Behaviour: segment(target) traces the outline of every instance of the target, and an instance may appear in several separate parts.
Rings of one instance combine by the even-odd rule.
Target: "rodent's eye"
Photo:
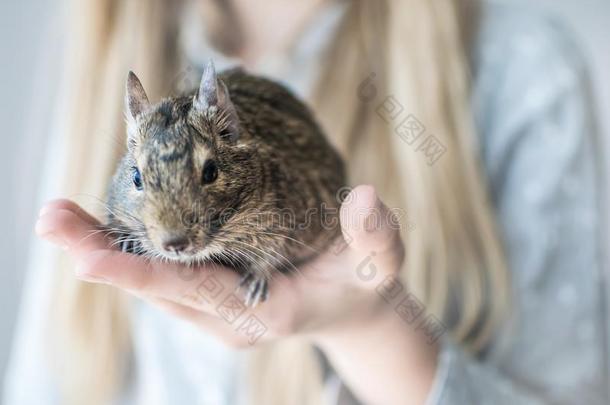
[[[141,174],[138,168],[136,167],[132,167],[132,179],[133,183],[137,190],[141,190],[143,189],[142,178]]]
[[[202,173],[202,183],[205,184],[209,184],[214,182],[217,178],[218,174],[218,170],[216,165],[214,161],[212,160],[207,160],[204,165]]]

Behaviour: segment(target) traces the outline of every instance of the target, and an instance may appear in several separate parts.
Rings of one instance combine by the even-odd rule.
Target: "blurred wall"
[[[0,180],[0,230],[0,327],[0,375],[3,376],[12,338],[13,330],[26,263],[27,252],[37,205],[36,196],[37,182],[44,146],[45,134],[41,130],[33,136],[31,116],[46,117],[43,110],[51,105],[42,98],[48,99],[54,83],[44,84],[49,78],[45,72],[53,73],[57,57],[53,58],[53,50],[58,45],[60,36],[59,26],[54,25],[52,15],[56,15],[61,1],[43,0],[27,0],[13,1],[1,0],[0,5],[0,90]]]
[[[45,131],[32,129],[31,116],[47,118],[51,106],[44,102],[54,93],[56,83],[47,81],[48,73],[53,77],[53,71],[57,69],[57,48],[61,41],[58,6],[64,2],[47,0],[24,0],[11,2],[4,0],[0,2],[0,88],[2,92],[0,99],[0,120],[3,124],[0,131],[0,191],[4,197],[0,201],[1,222],[0,245],[0,375],[3,375],[10,344],[28,250],[28,242],[32,236],[32,226],[40,203],[37,199],[38,175],[45,145]],[[579,35],[591,62],[600,106],[599,113],[606,129],[610,129],[610,2],[606,0],[505,0],[547,8],[565,20]]]

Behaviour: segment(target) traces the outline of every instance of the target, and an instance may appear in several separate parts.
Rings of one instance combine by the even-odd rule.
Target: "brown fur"
[[[132,252],[154,257],[162,257],[190,263],[212,260],[231,265],[241,272],[267,278],[275,271],[289,270],[294,264],[322,250],[339,235],[338,210],[341,202],[337,192],[346,184],[342,160],[328,142],[307,107],[280,84],[235,69],[218,75],[219,92],[207,91],[204,80],[198,94],[166,99],[149,106],[140,84],[133,92],[135,99],[128,99],[128,110],[135,111],[128,143],[129,147],[113,179],[109,195],[109,228],[119,235],[118,242]],[[173,258],[160,250],[160,240],[169,231],[186,235],[193,248],[193,254]],[[218,167],[218,177],[212,184],[203,184],[201,179],[204,162],[213,159]],[[137,191],[132,179],[133,167],[138,167],[144,188]],[[223,82],[229,95],[225,101],[222,97]]]

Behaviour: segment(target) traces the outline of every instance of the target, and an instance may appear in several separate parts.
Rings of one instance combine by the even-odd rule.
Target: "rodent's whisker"
[[[234,252],[230,250],[225,250],[219,253],[220,257],[230,260],[234,260],[238,262],[236,263],[240,265],[244,268],[248,268],[248,262],[242,257]],[[237,249],[239,253],[240,252],[242,255],[245,254]]]
[[[272,258],[272,260],[277,261],[280,266],[283,263],[276,257],[278,256],[286,261],[298,275],[303,276],[299,269],[288,259],[280,253],[273,251],[277,256],[275,256],[257,247],[253,246],[241,241],[236,240],[232,242],[236,242],[246,246],[247,247],[254,249]],[[278,267],[272,263],[267,261],[274,269]]]
[[[289,236],[277,233],[267,232],[268,231],[264,232],[261,232],[261,235],[267,235],[281,237],[283,238],[297,243],[317,254],[320,254],[321,252],[313,247],[303,242]]]
[[[274,267],[274,265],[264,258],[249,250],[237,247],[232,247],[232,249],[238,252],[245,257],[250,261],[245,268],[252,267],[253,264],[260,263],[261,261],[267,263],[269,266]],[[266,279],[270,279],[269,273],[270,273],[269,269],[265,266],[260,266],[260,265],[256,268],[261,271]]]
[[[248,249],[237,247],[231,248],[238,252],[250,261],[246,266],[252,268],[253,264],[258,263],[265,262],[264,258],[262,258],[254,252]],[[266,272],[267,270],[266,266],[260,266],[259,264],[260,270],[266,278]],[[267,264],[272,265],[270,263],[266,262]]]
[[[98,230],[94,230],[88,231],[88,234],[82,238],[77,242],[77,244],[81,244],[82,243],[88,239],[96,235],[101,233],[105,233],[105,229],[96,229]]]
[[[132,220],[137,223],[140,221],[132,214],[128,212],[117,207],[111,207],[108,203],[96,196],[91,194],[83,193],[78,193],[73,196],[76,197],[78,196],[85,197],[92,199],[94,203],[96,203],[110,214],[114,216],[123,218],[126,217]]]

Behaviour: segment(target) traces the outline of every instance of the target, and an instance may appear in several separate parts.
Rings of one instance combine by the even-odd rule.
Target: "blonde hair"
[[[485,346],[497,330],[508,305],[508,283],[505,263],[476,154],[476,140],[469,100],[468,42],[465,17],[472,14],[474,1],[449,2],[442,0],[352,0],[325,57],[325,64],[311,104],[334,142],[346,158],[352,184],[373,183],[388,206],[402,208],[417,227],[414,232],[402,231],[408,258],[401,275],[408,286],[426,305],[427,310],[446,322],[454,339],[474,353]],[[177,42],[181,2],[124,0],[73,0],[74,19],[65,104],[70,112],[66,135],[70,158],[64,191],[67,195],[84,194],[102,197],[123,145],[122,93],[126,71],[136,69],[152,99],[167,94],[180,65]],[[55,310],[58,354],[66,403],[102,404],[120,388],[129,351],[128,305],[124,296],[112,288],[76,282],[69,271],[62,272]],[[253,350],[251,364],[252,401],[263,405],[320,404],[321,374],[319,362],[311,345],[296,337]],[[433,165],[395,132],[398,121],[387,122],[378,115],[377,106],[389,95],[409,114],[414,115],[447,150]],[[377,97],[373,103],[358,96],[358,87],[373,74]]]

